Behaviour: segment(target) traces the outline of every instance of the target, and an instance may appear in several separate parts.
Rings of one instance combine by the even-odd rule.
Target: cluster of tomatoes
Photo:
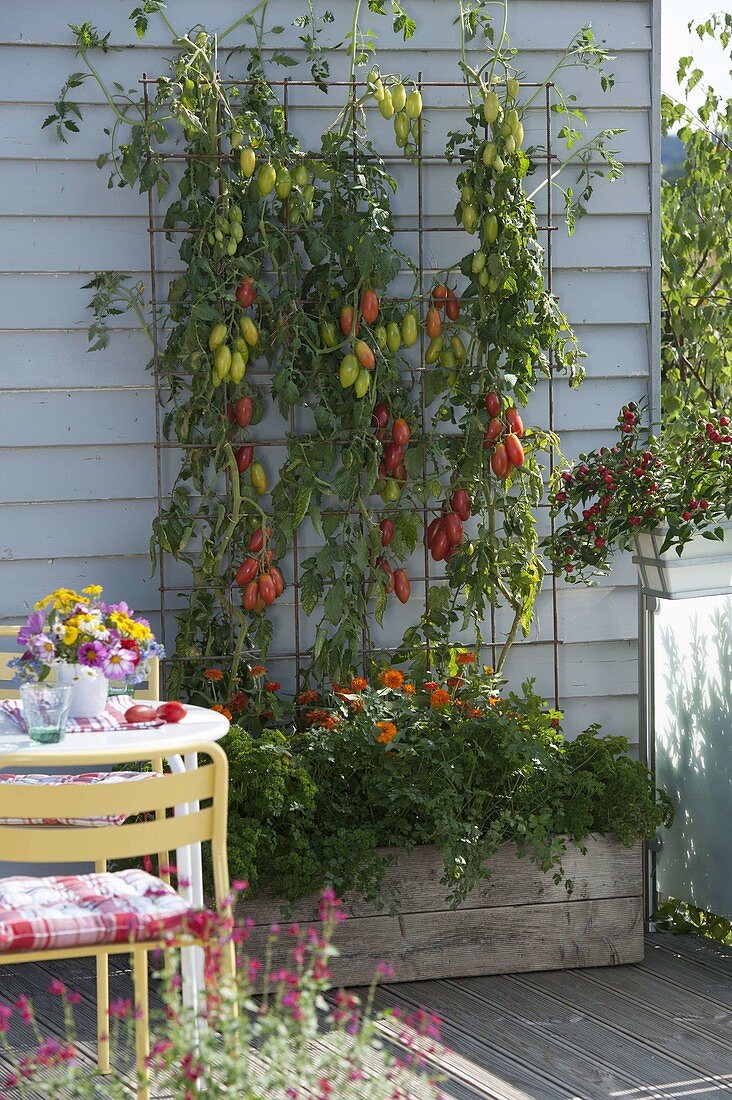
[[[383,80],[375,70],[368,75],[367,84],[368,90],[376,99],[380,113],[385,120],[393,120],[396,146],[404,149],[406,155],[414,155],[421,139],[420,118],[423,106],[421,93],[416,87],[409,93],[400,79]]]
[[[265,158],[260,165],[257,173],[256,184],[261,198],[266,199],[274,192],[283,203],[288,203],[289,223],[296,226],[302,221],[311,222],[314,216],[315,188],[311,181],[310,171],[304,162],[300,162],[291,170],[284,164],[274,164]],[[244,136],[243,132],[235,129],[231,133],[230,138],[233,152],[239,150],[239,163],[241,172],[245,179],[251,179],[257,165],[257,155],[253,146],[242,147]]]
[[[495,476],[501,480],[506,480],[513,468],[520,468],[524,463],[525,457],[521,439],[524,433],[523,423],[519,411],[512,405],[503,410],[500,396],[494,391],[490,391],[485,398],[485,408],[488,415],[488,424],[483,436],[483,448],[487,450],[492,449],[491,467]]]
[[[448,561],[462,543],[464,531],[463,523],[468,520],[471,514],[472,503],[466,489],[458,489],[452,495],[449,502],[444,502],[442,514],[431,521],[425,532],[425,543],[434,561]]]
[[[241,382],[249,355],[249,348],[254,348],[259,340],[259,332],[255,323],[250,316],[245,314],[239,321],[239,328],[242,335],[235,342],[235,349],[231,355],[232,366],[228,374],[221,377],[222,382],[227,377],[236,384]],[[235,452],[236,465],[240,474],[249,472],[250,483],[259,495],[266,493],[268,488],[268,478],[262,464],[254,461],[254,445],[246,444],[238,447]],[[249,395],[241,396],[234,404],[227,405],[227,414],[230,424],[245,429],[252,423],[256,408],[254,399]],[[235,291],[236,301],[244,309],[250,308],[256,301],[256,292],[252,278],[244,277]],[[224,342],[227,335],[226,325],[220,323],[212,329],[209,335],[209,347],[221,337],[220,342],[216,344],[214,368],[216,374],[216,357],[222,349],[228,347]],[[234,372],[233,364],[237,355],[244,359],[243,368]],[[237,341],[242,342],[247,352],[238,347]],[[260,408],[258,418],[262,418]]]
[[[447,382],[453,386],[457,380],[456,367],[466,360],[467,354],[465,346],[457,330],[449,331],[449,323],[457,321],[461,310],[460,300],[454,290],[441,282],[433,287],[430,304],[425,319],[425,329],[429,342],[425,354],[425,362],[426,366],[437,365],[451,372]],[[445,317],[443,322],[443,310]]]
[[[272,605],[285,589],[285,582],[279,569],[272,565],[272,552],[267,546],[273,529],[260,527],[253,532],[249,540],[249,554],[239,566],[235,575],[236,583],[243,589],[242,604],[245,610],[261,613],[267,605]]]
[[[377,439],[383,443],[383,453],[378,469],[378,478],[375,489],[386,503],[396,503],[400,498],[408,476],[404,462],[405,452],[411,437],[409,425],[404,418],[396,418],[389,432],[390,418],[389,410],[382,402],[373,407],[372,421]]]

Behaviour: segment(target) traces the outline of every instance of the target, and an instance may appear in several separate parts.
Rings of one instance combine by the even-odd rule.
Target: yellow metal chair
[[[188,905],[160,877],[136,871],[106,872],[107,860],[128,859],[211,841],[216,906],[222,917],[231,918],[226,847],[228,768],[225,752],[216,744],[202,744],[191,749],[209,757],[211,762],[189,773],[152,775],[145,783],[118,783],[106,786],[22,786],[0,783],[0,804],[6,817],[62,818],[123,814],[136,815],[156,810],[156,817],[115,826],[77,826],[66,828],[19,826],[0,826],[0,860],[27,863],[92,862],[106,876],[72,876],[64,880],[63,891],[78,888],[80,897],[92,885],[105,887],[101,896],[108,898],[122,876],[136,876],[153,891],[153,906],[169,912]],[[146,1061],[149,1053],[147,954],[153,948],[169,946],[171,940],[145,924],[149,917],[136,917],[142,929],[133,942],[80,942],[94,930],[78,931],[85,922],[100,921],[98,905],[69,925],[67,902],[63,913],[54,914],[54,891],[60,889],[56,878],[33,878],[24,896],[38,892],[38,905],[16,910],[22,924],[13,925],[13,914],[3,910],[12,900],[17,879],[0,879],[0,965],[65,958],[93,957],[107,961],[110,954],[130,952],[133,959],[137,1067],[139,1073],[138,1100],[150,1098]],[[106,986],[100,989],[98,965],[98,1035],[101,1044],[108,1044],[108,997]],[[73,752],[53,751],[52,762],[65,767],[81,763]],[[234,981],[234,943],[225,950],[224,980]],[[210,800],[208,806],[182,816],[170,816],[173,807]],[[123,763],[118,753],[100,753],[100,764]],[[19,766],[37,767],[40,762],[37,752],[18,762]],[[171,933],[175,945],[193,942],[189,933]],[[126,899],[119,899],[121,913]],[[63,934],[70,942],[59,942]]]

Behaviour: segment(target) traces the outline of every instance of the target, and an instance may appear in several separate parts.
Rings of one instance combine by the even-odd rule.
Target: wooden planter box
[[[335,944],[341,955],[331,963],[337,985],[367,985],[372,979],[379,961],[386,961],[394,968],[393,982],[623,964],[643,960],[642,844],[629,849],[610,836],[588,840],[586,856],[571,846],[563,862],[566,875],[574,883],[570,891],[541,872],[528,858],[518,859],[512,846],[507,845],[494,857],[492,874],[453,912],[444,901],[443,864],[439,851],[430,845],[399,854],[387,877],[400,884],[403,910],[398,916],[387,916],[355,897],[344,898],[350,918],[338,927]],[[304,925],[317,921],[318,897],[314,896],[296,903],[287,919],[283,919],[279,902],[264,898],[238,902],[237,923],[250,916],[255,922],[247,950],[262,960],[271,923],[281,923],[280,944],[275,947],[274,965],[284,964],[292,941],[286,930],[294,922]]]

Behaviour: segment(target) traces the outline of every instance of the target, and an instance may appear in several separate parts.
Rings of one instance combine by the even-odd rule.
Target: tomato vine
[[[539,380],[558,370],[581,382],[581,354],[564,313],[546,289],[534,198],[526,184],[546,151],[525,147],[524,114],[545,84],[524,98],[517,57],[506,36],[508,0],[497,39],[484,0],[460,0],[457,6],[468,113],[465,127],[449,135],[446,153],[457,170],[456,224],[469,236],[467,252],[426,287],[415,264],[395,246],[392,198],[398,185],[368,132],[369,107],[393,123],[395,144],[407,161],[420,155],[424,129],[422,94],[414,79],[379,71],[372,35],[361,31],[359,0],[345,41],[349,62],[346,100],[316,150],[301,147],[269,69],[296,63],[284,50],[264,47],[283,27],[266,28],[267,0],[220,34],[175,34],[160,0],[149,0],[131,13],[141,37],[153,16],[163,18],[177,51],[168,75],[146,83],[144,100],[104,81],[89,54],[113,48],[89,23],[73,26],[85,71],[71,75],[47,123],[66,141],[82,114],[69,95],[87,79],[97,80],[114,115],[109,148],[97,162],[112,169],[110,182],[169,197],[162,228],[179,246],[184,272],[172,281],[156,327],[161,338],[155,359],[164,407],[164,440],[183,456],[169,499],[154,524],[150,547],[188,565],[192,581],[179,622],[169,694],[204,691],[203,668],[224,665],[230,692],[250,684],[249,661],[264,659],[270,647],[290,549],[308,525],[322,545],[301,561],[297,599],[315,627],[303,678],[318,682],[343,678],[381,644],[375,634],[391,598],[409,601],[408,560],[424,535],[433,559],[446,562],[446,584],[434,583],[422,619],[406,629],[396,660],[422,661],[427,650],[439,659],[455,630],[472,627],[476,646],[484,643],[487,618],[499,606],[508,606],[512,619],[499,653],[498,672],[519,630],[528,631],[544,572],[534,516],[545,491],[542,452],[559,444],[551,432],[523,425],[521,411]],[[591,194],[594,175],[621,171],[609,145],[615,130],[578,142],[580,111],[558,91],[568,162],[576,161],[581,193],[562,187],[570,227]],[[92,346],[106,346],[108,317],[129,306],[144,317],[143,291],[110,272],[94,278]],[[311,1],[296,22],[315,85],[327,92],[331,62],[320,35],[334,16]],[[584,27],[546,81],[567,64],[597,69],[606,88],[605,55]],[[241,26],[254,37],[253,45],[233,48],[229,58],[248,60],[238,82],[221,79],[218,60],[226,39]],[[267,425],[271,398],[288,426],[283,457]],[[173,128],[182,146],[183,175],[174,186],[166,143]],[[401,3],[390,4],[394,32],[408,38],[416,28]],[[406,278],[414,284],[406,302],[391,289]],[[386,0],[368,0],[370,14],[386,15]],[[425,362],[415,362],[420,326],[424,330]],[[424,408],[418,405],[423,370]],[[470,64],[479,45],[480,67]],[[424,532],[421,515],[433,516]]]

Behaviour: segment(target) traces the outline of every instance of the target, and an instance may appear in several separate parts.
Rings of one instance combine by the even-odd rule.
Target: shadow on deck
[[[443,1021],[445,1094],[458,1100],[632,1100],[732,1100],[732,950],[697,938],[657,934],[647,937],[645,962],[633,966],[400,984],[380,991],[377,1006],[424,1007],[438,1013]],[[47,993],[52,973],[83,994],[77,1015],[81,1055],[94,1065],[94,970],[76,962],[1,969],[0,1004],[24,993],[32,995],[42,1029],[60,1035],[58,999]],[[129,995],[129,975],[112,961],[112,997]],[[11,1031],[11,1042],[23,1043],[21,1030]],[[106,1095],[101,1080],[99,1097]]]

